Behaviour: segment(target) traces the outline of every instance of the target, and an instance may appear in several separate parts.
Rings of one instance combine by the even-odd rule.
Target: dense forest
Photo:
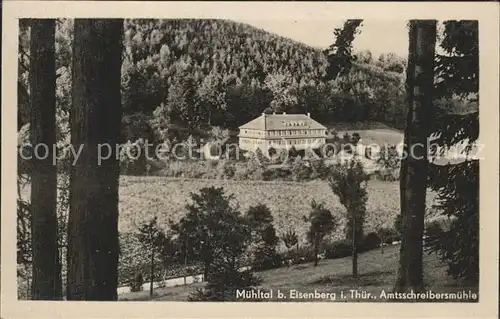
[[[134,140],[139,137],[164,140],[173,127],[181,127],[191,133],[207,125],[233,129],[264,112],[310,112],[313,117],[321,118],[323,122],[352,122],[377,121],[401,128],[405,123],[404,86],[405,60],[390,52],[374,58],[369,51],[358,52],[350,72],[333,80],[328,80],[325,76],[328,63],[325,54],[320,50],[270,33],[245,24],[223,20],[141,20],[131,19],[124,22],[124,44],[122,70],[122,99],[124,118],[124,140]],[[70,109],[72,20],[58,20],[56,29],[57,106],[59,122],[64,123]],[[24,54],[28,52],[29,35],[21,21],[20,44],[20,86],[27,90],[27,69]],[[19,126],[27,123],[27,104],[20,93]]]
[[[19,140],[29,139],[32,145],[57,143],[68,146],[70,131],[72,145],[119,144],[122,138],[147,137],[146,133],[164,140],[171,137],[172,128],[182,128],[190,134],[202,132],[208,126],[233,128],[261,112],[310,112],[325,122],[374,120],[405,125],[405,150],[424,144],[430,135],[437,133],[437,144],[445,146],[464,140],[474,142],[479,135],[478,98],[478,21],[444,21],[444,37],[440,44],[446,55],[436,54],[437,20],[412,20],[409,24],[409,54],[407,63],[393,54],[383,55],[376,60],[366,51],[351,57],[352,41],[362,20],[349,20],[335,32],[337,53],[328,54],[241,24],[231,22],[199,20],[139,21],[80,19],[73,26],[71,20],[21,21],[19,57]],[[18,263],[24,264],[33,299],[61,299],[63,294],[62,283],[66,281],[66,298],[72,300],[116,300],[120,249],[118,229],[118,190],[120,170],[118,156],[111,156],[98,165],[95,147],[83,149],[81,160],[67,168],[60,158],[55,165],[45,158],[19,162],[20,167],[31,165],[31,170],[18,170]],[[401,239],[399,266],[395,291],[424,290],[423,249],[440,256],[448,265],[448,274],[478,286],[478,160],[446,165],[428,163],[432,156],[423,149],[400,159],[400,213],[393,224]],[[188,214],[171,228],[184,242],[168,244],[163,236],[156,236],[156,218],[141,228],[142,238],[151,248],[151,298],[153,285],[155,253],[174,257],[183,250],[193,249],[192,243],[205,243],[197,237],[207,224],[220,236],[199,249],[195,256],[204,263],[208,289],[257,286],[250,273],[248,278],[241,278],[236,261],[253,236],[260,241],[256,255],[276,251],[260,245],[267,240],[270,247],[277,241],[269,211],[262,206],[252,209],[244,215],[230,207],[222,189],[208,188],[201,191],[203,196],[194,195],[195,206],[187,206]],[[351,242],[352,278],[358,279],[358,262],[366,210],[366,177],[361,162],[353,161],[322,171],[332,191],[349,214],[346,238]],[[336,222],[322,204],[311,202],[312,212],[303,220],[309,223],[308,241],[314,248],[316,266],[322,238],[336,227]],[[450,228],[426,227],[427,188],[437,192],[440,215],[450,217]],[[31,183],[30,203],[21,198],[21,185]],[[231,269],[228,273],[213,272],[209,269],[226,269],[228,259]],[[199,212],[216,212],[200,222]],[[199,300],[216,300],[199,290]],[[221,221],[232,230],[220,228],[213,220]],[[249,222],[247,229],[235,228]],[[167,250],[156,250],[157,243]],[[253,223],[259,218],[265,225]]]

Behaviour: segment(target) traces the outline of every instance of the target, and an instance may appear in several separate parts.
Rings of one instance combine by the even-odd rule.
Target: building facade
[[[314,149],[320,147],[326,143],[327,128],[310,117],[310,114],[267,114],[263,113],[261,116],[239,127],[239,145],[240,149],[248,151],[254,151],[258,148],[265,152],[271,148],[277,149],[289,148],[293,147],[298,150],[310,148]]]

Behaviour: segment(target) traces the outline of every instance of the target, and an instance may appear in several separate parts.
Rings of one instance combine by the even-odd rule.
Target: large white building
[[[310,148],[318,148],[326,143],[327,128],[310,117],[310,114],[267,114],[263,113],[261,116],[239,127],[239,146],[241,150],[254,151],[259,148],[263,151],[267,151],[271,147],[275,149],[289,148],[293,147],[298,150]]]

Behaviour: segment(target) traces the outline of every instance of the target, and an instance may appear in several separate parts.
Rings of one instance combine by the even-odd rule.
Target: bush
[[[236,294],[237,290],[248,290],[246,291],[254,290],[262,281],[259,277],[255,276],[251,271],[246,270],[242,272],[234,269],[230,269],[220,268],[211,275],[211,279],[203,289],[198,289],[188,297],[188,301],[237,301]],[[257,301],[255,300],[251,300],[247,299],[247,301]]]
[[[144,280],[142,274],[140,272],[136,274],[133,281],[132,282],[131,287],[131,291],[134,292],[142,291],[143,289]]]
[[[277,154],[277,151],[274,147],[270,147],[268,150],[268,155],[271,157]]]
[[[234,163],[231,162],[226,160],[221,160],[218,164],[218,171],[217,178],[220,179],[231,179],[234,177],[236,170]]]
[[[272,269],[280,267],[282,264],[282,257],[274,250],[258,249],[254,254],[253,258],[252,267],[253,271],[259,271]]]
[[[403,229],[402,219],[402,215],[400,214],[398,214],[394,222],[394,228],[396,233],[397,233],[401,238]]]
[[[388,168],[383,168],[375,171],[373,173],[371,177],[376,180],[385,181],[398,181],[399,179],[399,169],[395,168],[396,169]]]
[[[325,253],[325,257],[328,259],[333,259],[346,257],[351,256],[352,252],[352,246],[349,240],[341,240],[335,242],[327,249]]]
[[[380,247],[381,241],[381,240],[377,234],[373,232],[371,232],[364,237],[361,247],[361,252],[372,250],[377,248]]]
[[[289,259],[291,259],[291,264],[295,265],[312,262],[315,260],[314,254],[309,246],[304,246],[296,249],[295,249],[288,254]]]
[[[310,179],[321,179],[326,177],[328,173],[329,168],[325,165],[324,160],[320,159],[320,160],[311,161],[311,170]]]
[[[289,169],[283,168],[273,168],[269,169],[263,170],[262,177],[264,181],[281,180],[291,180],[292,173]]]
[[[312,170],[310,167],[306,166],[305,162],[302,160],[300,156],[296,156],[291,171],[293,178],[293,180],[298,181],[300,181],[309,180]]]

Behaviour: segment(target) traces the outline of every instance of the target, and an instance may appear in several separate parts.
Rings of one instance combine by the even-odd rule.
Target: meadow
[[[387,293],[392,291],[397,274],[400,245],[394,245],[386,248],[383,255],[379,249],[359,254],[359,279],[352,278],[350,257],[320,261],[318,266],[314,267],[312,263],[303,264],[269,270],[255,273],[263,280],[258,288],[267,291],[275,291],[272,301],[304,302],[319,301],[329,302],[334,301],[342,301],[375,302],[386,301],[381,294],[383,290]],[[455,293],[465,291],[478,292],[478,286],[469,287],[459,280],[455,280],[446,273],[447,266],[434,255],[424,254],[424,278],[426,282],[426,288],[436,293]],[[156,289],[152,301],[186,301],[191,293],[204,286],[204,282]],[[333,293],[337,296],[336,300],[326,299],[298,299],[276,300],[276,293],[278,289],[288,295],[290,290],[296,290],[302,292],[311,292],[315,291]],[[151,300],[148,291],[121,294],[118,300],[125,301]],[[349,295],[352,289],[369,293],[376,298],[364,299]],[[346,295],[346,299],[338,298],[342,292]],[[478,300],[468,300],[469,302]]]
[[[207,179],[196,179],[157,177],[143,177],[123,176],[120,180],[119,207],[120,212],[119,223],[119,232],[134,232],[138,223],[157,215],[160,224],[166,227],[169,219],[177,220],[186,214],[185,206],[189,201],[190,192],[196,192],[203,187],[223,187],[227,194],[234,194],[234,205],[238,205],[239,209],[243,214],[250,206],[261,204],[268,206],[274,216],[274,225],[279,233],[291,228],[295,230],[304,243],[305,235],[308,225],[303,221],[302,217],[309,214],[311,201],[324,202],[325,206],[335,215],[340,217],[345,214],[345,210],[326,182],[318,180],[307,182],[261,181],[242,181]],[[367,186],[368,197],[367,208],[366,232],[372,232],[374,225],[392,227],[396,216],[399,212],[399,182],[389,182],[370,180]],[[342,239],[345,218],[340,218],[340,224],[337,231],[332,234],[332,240]],[[432,204],[432,198],[427,202]]]

